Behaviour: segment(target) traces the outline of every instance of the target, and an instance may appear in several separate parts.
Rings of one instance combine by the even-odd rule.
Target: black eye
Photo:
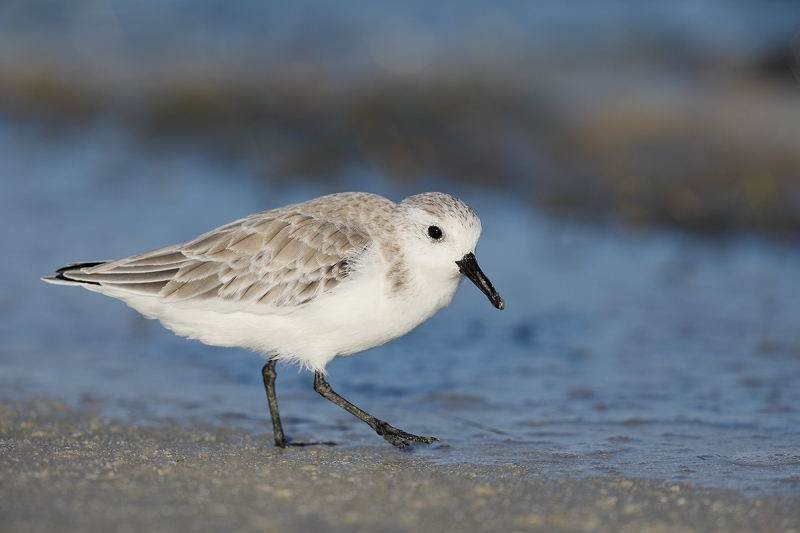
[[[442,235],[442,231],[439,227],[435,226],[430,226],[428,229],[428,234],[432,239],[437,240],[441,239],[443,234]]]

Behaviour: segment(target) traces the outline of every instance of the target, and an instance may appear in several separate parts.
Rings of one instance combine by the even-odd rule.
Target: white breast
[[[384,344],[409,332],[451,302],[458,285],[458,277],[448,283],[423,284],[424,277],[413,278],[399,290],[389,281],[388,267],[382,259],[373,255],[361,263],[358,273],[331,291],[294,310],[284,308],[274,315],[241,311],[223,313],[208,309],[188,309],[161,302],[157,298],[103,290],[99,291],[120,299],[149,318],[157,319],[177,334],[212,345],[243,348],[275,356],[280,360],[297,363],[311,370],[322,371],[334,357],[351,355]]]

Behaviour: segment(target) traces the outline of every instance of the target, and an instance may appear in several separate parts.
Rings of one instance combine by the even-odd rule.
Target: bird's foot
[[[417,443],[429,444],[440,440],[435,437],[414,435],[401,430],[394,427],[385,422],[380,421],[375,431],[387,441],[398,448],[402,449],[406,446],[410,446]]]

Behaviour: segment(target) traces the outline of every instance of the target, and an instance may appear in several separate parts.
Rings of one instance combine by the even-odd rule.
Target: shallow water
[[[258,356],[181,339],[114,300],[87,291],[47,285],[37,279],[70,261],[118,258],[185,240],[240,216],[339,190],[368,190],[397,200],[421,190],[443,189],[465,199],[481,216],[485,230],[476,255],[506,302],[506,311],[496,311],[475,287],[464,284],[452,305],[406,337],[366,353],[332,362],[328,368],[333,388],[364,409],[410,432],[438,435],[442,442],[411,451],[442,463],[527,464],[548,475],[653,477],[765,493],[800,495],[800,255],[796,242],[777,242],[747,236],[718,241],[665,232],[634,232],[603,224],[586,225],[546,218],[509,192],[461,187],[447,182],[398,184],[364,169],[352,169],[328,182],[263,183],[250,170],[185,149],[145,147],[126,130],[109,123],[60,132],[8,121],[0,123],[0,277],[0,396],[14,400],[48,397],[140,423],[168,420],[234,425],[271,438]],[[310,373],[279,368],[278,393],[287,432],[294,441],[383,446],[369,428],[313,393]]]

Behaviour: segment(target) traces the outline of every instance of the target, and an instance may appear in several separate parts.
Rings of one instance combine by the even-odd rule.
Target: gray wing
[[[154,251],[113,262],[71,270],[66,268],[59,271],[64,278],[136,294],[158,297],[161,301],[183,307],[208,307],[223,311],[246,310],[254,312],[276,308],[302,305],[337,286],[349,276],[352,260],[369,246],[370,239],[363,230],[295,212],[267,211],[226,225],[187,243]]]

